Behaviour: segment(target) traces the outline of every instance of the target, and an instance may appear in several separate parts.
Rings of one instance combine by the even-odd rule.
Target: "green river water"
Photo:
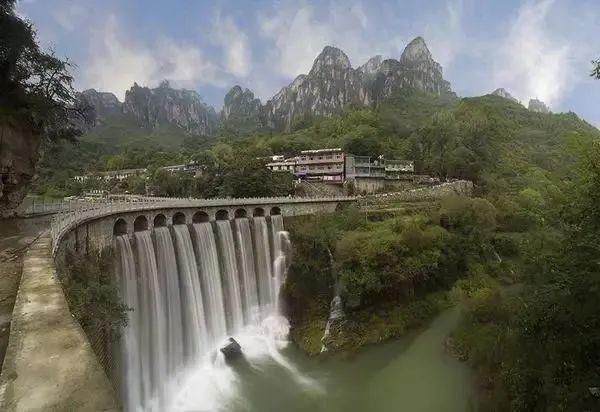
[[[443,341],[456,326],[459,319],[459,311],[455,309],[444,312],[425,329],[412,337],[366,348],[352,359],[330,358],[325,360],[306,357],[293,347],[284,350],[284,355],[297,370],[296,374],[272,361],[249,367],[239,367],[239,395],[227,409],[238,412],[352,412],[367,411],[382,412],[395,411],[418,412],[443,412],[476,411],[476,405],[471,372],[467,367],[444,352]]]

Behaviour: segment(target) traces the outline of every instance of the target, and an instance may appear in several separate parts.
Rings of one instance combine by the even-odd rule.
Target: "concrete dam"
[[[223,389],[217,381],[205,386],[202,404],[178,404],[179,394],[186,386],[185,368],[202,368],[207,375],[223,373],[225,359],[219,349],[227,337],[251,333],[265,351],[276,350],[277,341],[286,337],[288,327],[287,322],[278,312],[278,296],[287,266],[287,258],[290,245],[281,214],[275,214],[267,218],[260,216],[193,223],[189,226],[183,223],[135,231],[132,239],[126,234],[116,234],[114,244],[116,272],[124,304],[134,310],[128,314],[128,322],[120,343],[120,392],[124,409],[130,411],[161,411],[204,407],[212,401],[211,397]]]
[[[356,198],[344,197],[320,198],[188,199],[146,199],[142,201],[101,203],[75,208],[56,215],[48,232],[40,237],[25,257],[23,274],[13,313],[9,343],[0,380],[0,407],[6,411],[59,410],[153,411],[182,410],[214,411],[225,407],[238,378],[220,349],[233,337],[241,346],[245,360],[251,364],[258,359],[270,359],[296,377],[297,371],[279,351],[287,345],[289,324],[279,311],[279,291],[288,268],[291,246],[284,225],[284,218],[319,213],[332,213],[341,205],[355,202]],[[71,315],[64,288],[69,282],[67,267],[68,256],[106,256],[107,250],[114,257],[110,277],[125,308],[126,324],[114,339],[92,334]]]

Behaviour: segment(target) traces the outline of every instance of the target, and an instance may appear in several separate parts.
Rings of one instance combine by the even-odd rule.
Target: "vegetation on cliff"
[[[294,257],[284,292],[295,339],[308,353],[319,353],[321,346],[321,339],[335,282],[341,282],[346,317],[340,329],[335,331],[327,345],[334,350],[352,351],[366,344],[378,342],[396,336],[421,325],[449,303],[450,296],[446,294],[458,279],[469,275],[476,276],[478,270],[489,265],[487,255],[492,246],[496,210],[485,199],[454,196],[443,200],[441,210],[430,214],[402,214],[376,222],[365,221],[365,215],[356,209],[350,209],[335,215],[310,217],[297,220],[290,228],[294,245]]]
[[[3,0],[0,4],[0,81],[0,152],[0,214],[15,208],[21,202],[35,172],[35,166],[38,159],[40,146],[43,142],[64,139],[72,139],[80,134],[78,124],[85,120],[85,108],[78,106],[75,91],[72,86],[73,79],[69,73],[69,63],[41,50],[37,42],[35,32],[30,23],[22,19],[14,12],[15,0]]]

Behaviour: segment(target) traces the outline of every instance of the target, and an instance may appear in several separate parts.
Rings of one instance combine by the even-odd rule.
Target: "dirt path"
[[[50,217],[40,217],[42,218],[0,220],[0,366],[3,362],[8,341],[13,308],[21,276],[23,261],[23,256],[27,249],[37,238],[43,231],[49,227]]]

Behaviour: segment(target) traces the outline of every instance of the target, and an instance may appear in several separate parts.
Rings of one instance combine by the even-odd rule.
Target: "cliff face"
[[[225,96],[223,109],[221,114],[222,120],[235,119],[256,118],[259,114],[262,105],[259,99],[255,98],[253,93],[248,89],[242,89],[239,85],[237,85],[231,88]]]
[[[501,97],[514,102],[517,103],[521,103],[507,91],[503,88],[499,88],[495,90],[490,94],[495,95]]]
[[[267,102],[264,109],[268,125],[277,129],[289,130],[294,121],[309,116],[330,116],[352,105],[366,106],[375,105],[400,90],[409,89],[436,94],[451,94],[450,84],[443,78],[442,68],[433,58],[423,39],[419,36],[407,45],[399,60],[391,59],[384,60],[380,55],[374,56],[357,69],[353,69],[348,58],[342,50],[329,46],[325,47],[315,60],[311,70],[307,75],[300,75],[288,86],[283,89]]]
[[[7,124],[0,124],[0,217],[8,217],[14,215],[15,211],[27,193],[30,184],[35,173],[35,166],[39,157],[39,152],[41,141],[40,136],[35,134],[30,131]]]
[[[206,135],[215,131],[217,124],[217,115],[213,108],[204,103],[197,92],[183,89],[172,89],[166,81],[157,88],[151,89],[134,84],[126,93],[125,101],[123,105],[123,112],[132,116],[142,126],[153,128],[157,128],[168,125],[180,128],[189,133]]]
[[[339,49],[327,45],[317,57],[308,75],[300,75],[288,86],[283,89],[267,102],[265,109],[266,115],[270,126],[279,129],[289,130],[295,120],[308,116],[329,116],[342,110],[351,104],[368,104],[360,73],[353,69],[347,56]]]
[[[528,107],[529,110],[540,113],[550,113],[550,110],[547,105],[543,102],[537,99],[530,99]]]

